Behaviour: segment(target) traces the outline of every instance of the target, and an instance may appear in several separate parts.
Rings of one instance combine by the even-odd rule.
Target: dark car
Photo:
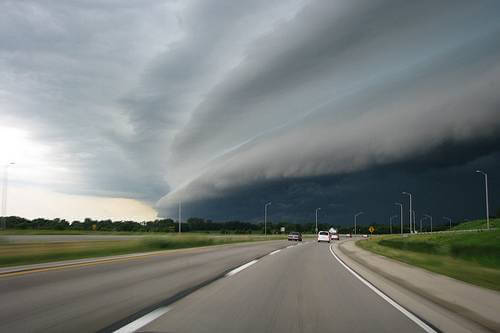
[[[288,236],[288,240],[291,241],[302,241],[302,236],[300,232],[291,232]]]

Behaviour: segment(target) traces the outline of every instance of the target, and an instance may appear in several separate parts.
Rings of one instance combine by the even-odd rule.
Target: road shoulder
[[[500,324],[497,311],[500,307],[500,293],[472,285],[396,261],[370,252],[357,247],[352,240],[337,242],[333,247],[334,251],[347,265],[403,306],[439,329],[443,331],[463,332],[470,331],[500,331]]]

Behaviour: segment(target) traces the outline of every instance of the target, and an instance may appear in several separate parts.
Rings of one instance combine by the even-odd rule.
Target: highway
[[[327,243],[320,244],[310,241],[291,246],[284,240],[175,251],[164,254],[106,263],[95,264],[0,277],[0,332],[112,332],[138,321],[146,325],[139,328],[140,332],[307,332],[327,331],[350,332],[423,332],[423,328],[372,290],[350,272],[333,256]],[[147,324],[147,317],[156,312],[160,316]]]

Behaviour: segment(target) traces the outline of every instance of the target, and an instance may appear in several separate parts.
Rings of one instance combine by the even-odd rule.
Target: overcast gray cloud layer
[[[162,215],[171,215],[179,201],[199,207],[196,213],[210,212],[215,202],[241,197],[236,203],[242,218],[251,216],[240,193],[267,184],[337,176],[395,164],[430,154],[447,142],[458,146],[497,137],[500,126],[500,22],[498,1],[297,1],[231,1],[2,1],[0,7],[0,121],[8,126],[26,128],[40,141],[54,147],[54,160],[73,171],[74,177],[56,187],[60,190],[110,196],[125,196],[155,202]]]

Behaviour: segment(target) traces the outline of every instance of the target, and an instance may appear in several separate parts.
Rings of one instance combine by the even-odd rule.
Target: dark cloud
[[[354,213],[361,211],[366,213],[358,219],[360,224],[386,223],[391,215],[399,215],[399,207],[393,204],[398,201],[404,203],[404,221],[408,224],[408,197],[400,195],[404,190],[413,193],[413,207],[416,212],[417,223],[424,214],[433,215],[435,225],[447,223],[442,217],[449,216],[456,222],[484,216],[484,184],[482,176],[475,173],[476,168],[491,172],[490,176],[500,163],[500,146],[498,142],[493,150],[486,154],[478,153],[484,147],[478,143],[461,152],[470,159],[463,163],[451,163],[444,164],[431,155],[398,163],[372,168],[368,170],[341,175],[290,179],[266,182],[247,186],[229,192],[218,198],[195,201],[183,205],[183,212],[189,216],[202,216],[218,220],[243,219],[262,222],[264,203],[272,201],[268,216],[270,221],[314,222],[315,209],[320,207],[319,220],[334,225],[352,225]],[[490,205],[492,212],[500,207],[499,195],[500,179],[490,177],[490,197]],[[441,148],[442,158],[457,157],[458,152],[455,148]]]

